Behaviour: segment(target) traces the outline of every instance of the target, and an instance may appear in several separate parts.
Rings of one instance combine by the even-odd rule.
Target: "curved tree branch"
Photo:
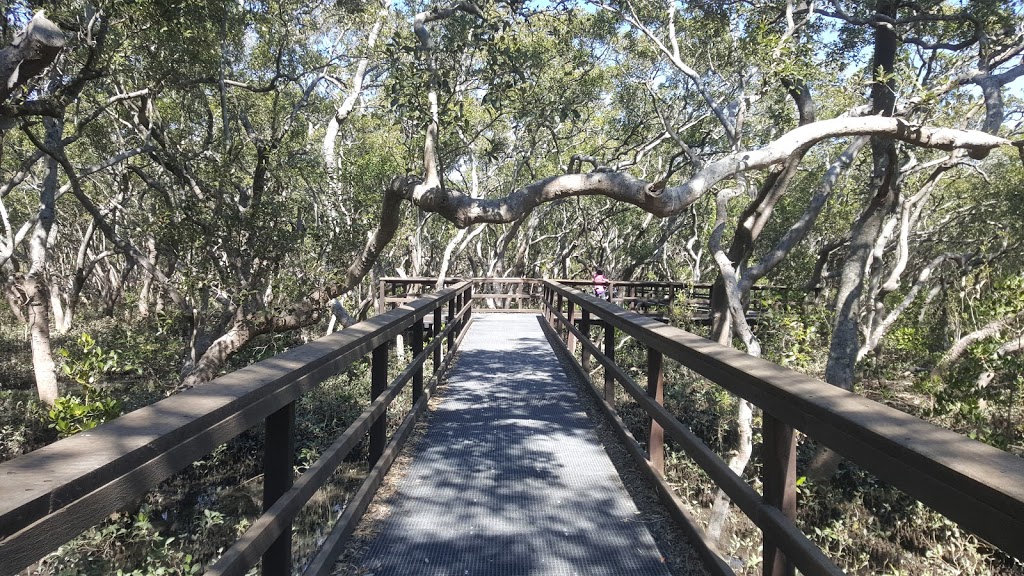
[[[508,223],[520,218],[541,204],[568,197],[584,195],[602,195],[637,206],[659,217],[665,217],[678,214],[725,180],[748,171],[762,169],[787,161],[797,151],[827,139],[860,135],[885,136],[923,147],[946,150],[965,149],[971,156],[984,157],[991,149],[1012,144],[1008,140],[978,131],[915,126],[899,118],[876,116],[824,120],[796,128],[761,149],[737,152],[707,164],[682,184],[660,190],[647,181],[622,173],[569,174],[551,177],[526,185],[503,198],[491,199],[474,198],[455,190],[443,190],[436,185],[428,188],[426,183],[406,191],[406,198],[425,211],[437,213],[462,228],[475,223]]]

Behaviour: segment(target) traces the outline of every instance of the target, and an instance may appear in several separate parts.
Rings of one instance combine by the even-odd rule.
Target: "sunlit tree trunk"
[[[50,293],[46,271],[49,239],[56,216],[55,207],[59,167],[56,158],[47,158],[46,175],[40,193],[38,220],[33,230],[29,246],[30,267],[24,278],[24,291],[28,301],[30,338],[33,367],[38,394],[41,401],[52,405],[59,395],[55,363],[52,356],[50,332]],[[63,121],[47,117],[44,121],[46,146],[52,150],[61,146]]]

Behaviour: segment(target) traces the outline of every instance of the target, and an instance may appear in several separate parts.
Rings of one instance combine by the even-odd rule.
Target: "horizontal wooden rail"
[[[764,531],[772,533],[783,539],[791,549],[798,551],[803,558],[798,565],[813,567],[813,571],[804,570],[808,573],[838,575],[843,573],[793,524],[771,507],[764,504],[761,495],[731,470],[725,462],[687,427],[678,420],[663,406],[650,397],[646,391],[620,367],[602,353],[598,347],[558,311],[553,311],[559,325],[572,331],[579,340],[604,367],[623,388],[668,434],[708,475],[717,486],[721,487],[735,504]]]
[[[477,308],[485,309],[489,312],[532,312],[536,313],[540,311],[539,301],[543,290],[542,280],[533,278],[449,278],[444,281],[445,285],[466,281],[472,282],[474,286],[474,298],[478,303]],[[419,292],[432,292],[437,284],[436,278],[413,277],[399,278],[386,277],[381,278],[377,305],[379,313],[392,307],[411,301],[417,297]],[[489,301],[496,301],[498,307],[493,309],[484,304]]]
[[[610,301],[628,309],[644,311],[653,315],[663,316],[670,306],[681,304],[694,321],[709,322],[713,284],[661,281],[633,281],[609,280],[605,286]],[[444,284],[448,285],[461,281],[473,281],[476,292],[473,297],[480,303],[477,308],[492,312],[540,312],[544,280],[536,278],[451,278],[445,279]],[[417,298],[420,293],[433,291],[437,284],[437,278],[422,277],[380,278],[377,306],[379,313]],[[788,305],[792,300],[790,295],[795,289],[776,286],[754,286],[747,318],[753,323],[767,307],[777,304]],[[579,279],[551,280],[565,286],[590,290],[594,288],[593,280]]]
[[[587,312],[589,318],[599,318],[609,330],[617,329],[763,409],[765,414],[835,450],[1014,557],[1024,558],[1024,473],[1022,459],[826,383],[634,313],[555,282],[546,282],[545,305],[550,324],[572,335],[640,405],[679,444],[765,533],[801,571],[807,574],[835,574],[837,569],[797,528],[787,516],[728,469],[724,462],[650,396],[590,340],[590,335],[572,325],[569,304]]]
[[[266,511],[220,564],[245,573],[276,540],[290,532],[290,524],[301,505],[321,486],[370,425],[380,420],[401,388],[422,370],[424,362],[448,342],[442,366],[435,365],[434,384],[449,363],[471,317],[472,285],[463,282],[387,313],[224,376],[0,465],[0,575],[14,574],[150,490],[170,476],[251,427],[277,414],[319,383],[390,342],[443,307],[457,304],[458,311],[392,384],[298,481],[281,491],[284,495],[264,504]]]

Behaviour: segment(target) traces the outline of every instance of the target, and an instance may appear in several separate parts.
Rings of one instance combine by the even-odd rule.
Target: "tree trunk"
[[[48,241],[55,218],[55,201],[58,184],[58,161],[52,157],[47,159],[47,172],[40,194],[39,217],[32,234],[29,247],[30,265],[24,281],[24,289],[29,305],[29,321],[33,367],[39,398],[43,402],[51,406],[59,395],[55,363],[52,356],[50,336],[50,294],[46,272],[48,253]],[[52,118],[45,118],[43,123],[46,131],[46,144],[51,150],[61,146],[63,122]]]
[[[4,285],[4,294],[13,316],[22,324],[27,324],[28,320],[22,310],[23,303],[22,300],[22,295],[13,284]]]
[[[847,390],[853,389],[855,364],[859,347],[860,301],[867,265],[885,220],[895,209],[898,204],[897,166],[898,160],[894,141],[891,137],[873,136],[871,140],[873,168],[869,189],[871,195],[868,205],[854,224],[846,257],[842,265],[835,303],[835,317],[825,375],[825,381]],[[876,31],[873,67],[875,76],[871,91],[873,113],[891,117],[895,103],[894,88],[891,77],[894,66],[897,44],[896,32],[890,27],[877,27]],[[808,477],[816,479],[832,478],[842,458],[834,452],[822,446],[815,455],[809,467]],[[897,3],[891,0],[876,0],[876,13],[895,18]]]

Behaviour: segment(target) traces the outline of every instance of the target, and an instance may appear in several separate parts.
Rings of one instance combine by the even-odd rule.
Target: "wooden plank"
[[[390,342],[385,342],[373,350],[371,364],[371,379],[370,402],[374,401],[385,392],[388,384],[389,358]],[[386,411],[382,416],[375,420],[370,429],[369,434],[368,465],[371,470],[377,462],[386,445],[387,423]]]
[[[762,480],[764,501],[767,505],[777,508],[791,521],[795,521],[797,512],[796,491],[796,439],[793,428],[779,421],[770,414],[764,413],[762,420],[762,435],[763,439],[762,460]],[[762,545],[762,572],[764,576],[795,576],[795,566],[784,554],[775,543],[771,532],[765,532]]]
[[[664,405],[664,382],[663,357],[661,353],[652,348],[648,348],[647,375],[647,394],[658,405]],[[652,417],[649,423],[649,436],[648,449],[651,465],[659,474],[664,474],[664,428]]]
[[[524,308],[520,309],[512,308],[487,308],[479,305],[474,305],[474,313],[495,314],[534,314],[534,315],[543,313],[543,309]]]
[[[283,408],[267,417],[265,427],[264,460],[263,511],[266,512],[293,484],[294,479],[295,427],[295,402],[291,402]],[[261,572],[262,576],[287,576],[291,573],[292,545],[291,521],[282,527],[280,533],[263,554]]]
[[[1024,558],[1024,496],[1024,460],[821,381],[618,308],[571,289],[552,285],[554,293],[585,302],[595,315],[736,394],[747,399],[789,425],[828,446],[1017,558]]]

